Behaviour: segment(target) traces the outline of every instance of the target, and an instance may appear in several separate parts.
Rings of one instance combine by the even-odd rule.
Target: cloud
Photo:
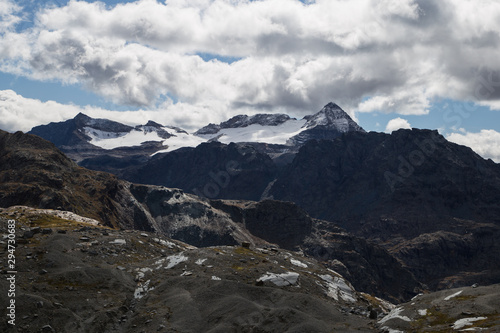
[[[231,1],[227,0],[142,0],[109,7],[100,2],[70,1],[64,6],[43,8],[36,13],[33,25],[21,31],[13,29],[20,21],[19,7],[13,1],[3,0],[0,12],[4,23],[0,24],[0,70],[42,81],[50,80],[65,83],[80,83],[88,89],[116,103],[155,109],[170,96],[181,104],[177,107],[212,113],[204,117],[223,120],[226,115],[233,115],[250,109],[303,114],[318,110],[329,101],[335,101],[351,113],[381,111],[406,115],[426,115],[434,97],[476,101],[495,109],[500,109],[500,64],[497,59],[500,52],[500,7],[495,0],[482,0],[480,6],[470,0],[446,0],[438,2],[423,0],[320,0],[304,2],[294,0]],[[235,60],[230,63],[218,60],[225,57]],[[205,60],[199,55],[210,55],[213,60]]]
[[[43,102],[37,99],[26,98],[18,94],[11,90],[0,90],[0,129],[12,132],[20,130],[26,132],[35,126],[52,122],[58,122],[73,118],[81,112],[95,118],[104,118],[132,125],[145,124],[149,119],[165,125],[176,125],[182,127],[187,130],[193,131],[211,122],[216,122],[215,118],[211,117],[209,110],[225,109],[226,106],[211,104],[193,106],[180,103],[174,104],[168,101],[162,104],[156,109],[150,110],[128,111],[114,111],[88,106],[83,107],[69,104],[63,104],[52,101]]]
[[[447,136],[447,140],[459,144],[467,146],[471,148],[480,155],[485,158],[489,158],[496,162],[496,163],[500,163],[500,132],[493,130],[482,130],[476,133],[467,132],[463,134],[459,133],[453,133]]]
[[[410,129],[412,128],[409,122],[406,120],[399,117],[391,120],[390,120],[386,126],[385,132],[388,133],[390,133],[399,129]]]

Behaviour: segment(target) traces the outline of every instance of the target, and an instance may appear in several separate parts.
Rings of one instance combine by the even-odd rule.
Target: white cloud
[[[481,5],[469,0],[445,0],[437,2],[418,0],[315,0],[305,4],[297,0],[236,1],[232,0],[144,0],[108,7],[99,2],[71,1],[60,7],[48,7],[38,12],[33,26],[17,32],[13,28],[20,20],[19,6],[8,0],[0,0],[0,70],[42,81],[53,80],[65,83],[80,83],[88,89],[116,103],[158,109],[165,96],[171,96],[180,101],[179,106],[170,106],[167,112],[178,109],[198,111],[204,118],[222,120],[228,115],[259,110],[305,114],[318,110],[329,101],[334,101],[351,111],[370,112],[377,110],[406,115],[426,115],[431,101],[435,97],[476,101],[500,110],[500,85],[494,80],[500,73],[500,7],[496,0],[482,0]],[[235,59],[231,64],[216,60],[204,61],[198,54],[207,54]]]
[[[409,122],[405,119],[399,117],[391,120],[390,120],[386,126],[385,132],[388,133],[390,133],[399,129],[410,129],[412,128]]]
[[[145,124],[149,119],[165,125],[177,125],[189,131],[193,131],[211,122],[221,121],[217,118],[214,118],[210,110],[226,109],[226,106],[213,104],[199,105],[189,105],[180,103],[176,104],[165,102],[156,109],[152,110],[126,111],[114,111],[88,106],[83,107],[67,104],[61,104],[54,101],[43,102],[37,99],[25,98],[11,90],[0,90],[0,129],[10,131],[22,131],[27,132],[33,127],[42,124],[46,124],[50,122],[58,122],[73,118],[81,112],[95,118],[104,118],[117,121],[131,125]]]
[[[500,163],[500,132],[493,130],[482,130],[476,133],[467,132],[463,134],[459,133],[453,133],[447,136],[447,140],[459,144],[467,146],[471,148],[480,155],[485,158],[489,158],[496,162],[496,163]]]

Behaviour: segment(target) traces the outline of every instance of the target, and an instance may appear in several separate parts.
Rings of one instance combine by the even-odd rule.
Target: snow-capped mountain
[[[260,143],[298,147],[310,139],[332,139],[350,131],[365,131],[352,120],[340,107],[333,103],[329,103],[323,109],[316,113],[300,119],[293,118],[285,114],[259,114],[251,116],[239,115],[219,124],[210,124],[191,134],[177,127],[167,126],[150,121],[143,125],[131,126],[105,119],[95,119],[80,113],[75,118],[62,122],[39,126],[32,129],[29,133],[38,135],[56,144],[59,148],[72,149],[78,148],[79,152],[83,150],[101,149],[108,150],[131,148],[136,152],[141,149],[150,154],[169,152],[184,147],[195,147],[203,142],[216,141],[227,144],[234,142]]]
[[[364,131],[357,123],[353,121],[351,117],[335,103],[331,102],[325,106],[324,106],[322,110],[315,114],[306,116],[302,118],[308,122],[304,125],[308,129],[319,126],[324,126],[333,129],[337,130],[344,133],[350,131]]]
[[[177,127],[168,126],[164,126],[152,121],[147,122],[145,125],[130,126],[106,119],[98,119],[92,118],[80,113],[75,118],[59,123],[51,123],[47,125],[37,126],[29,132],[44,138],[50,141],[67,152],[68,149],[77,148],[81,150],[103,149],[107,150],[133,148],[136,150],[142,147],[151,154],[159,150],[166,151],[171,151],[183,147],[194,147],[204,141],[203,139],[192,135]]]
[[[304,117],[302,121],[306,121],[301,132],[291,138],[287,143],[293,145],[299,146],[312,139],[333,139],[347,132],[366,132],[357,123],[353,121],[351,117],[335,103],[331,102],[322,108],[318,113]]]
[[[177,127],[167,126],[150,121],[143,125],[131,126],[106,119],[95,119],[81,113],[74,118],[67,121],[34,127],[30,132],[52,142],[65,153],[78,163],[89,158],[97,158],[97,165],[108,163],[110,158],[118,158],[121,162],[112,162],[119,170],[126,166],[141,164],[153,155],[171,152],[180,148],[196,147],[202,143],[217,141],[224,144],[235,143],[252,144],[258,150],[275,158],[285,154],[293,154],[307,141],[313,139],[333,139],[349,131],[365,131],[352,120],[340,107],[333,103],[329,103],[319,112],[300,119],[293,118],[285,114],[259,114],[251,116],[239,115],[219,124],[210,124],[193,133],[189,133]],[[105,171],[116,171],[114,167]]]
[[[123,147],[134,147],[143,145],[149,143],[158,143],[163,147],[160,151],[167,152],[183,147],[194,147],[204,141],[200,138],[198,138],[179,128],[175,127],[161,125],[150,120],[146,125],[140,125],[130,128],[126,131],[118,132],[103,131],[93,126],[87,126],[83,127],[83,131],[90,139],[89,143],[98,147],[105,149],[113,149]]]
[[[352,120],[350,116],[337,105],[333,103],[329,103],[321,110],[315,114],[306,116],[301,119],[292,118],[285,114],[260,114],[252,116],[239,115],[219,124],[209,124],[193,134],[208,140],[217,141],[227,144],[233,142],[251,142],[286,145],[294,146],[302,144],[311,139],[332,139],[350,131],[364,131],[359,125]]]

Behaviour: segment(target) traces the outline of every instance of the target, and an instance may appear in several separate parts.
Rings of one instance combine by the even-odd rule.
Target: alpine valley
[[[63,122],[37,126],[27,134],[0,132],[0,217],[3,235],[7,235],[7,221],[17,221],[17,332],[449,332],[468,330],[491,332],[500,330],[500,165],[479,156],[469,148],[449,142],[436,131],[419,129],[399,130],[390,134],[366,132],[337,105],[331,102],[318,112],[297,120],[285,114],[240,115],[218,124],[209,124],[193,133],[146,120],[144,125],[131,126],[104,119],[94,119],[82,114]],[[2,241],[1,272],[8,274],[6,236]],[[9,280],[0,280],[0,293],[7,295]]]

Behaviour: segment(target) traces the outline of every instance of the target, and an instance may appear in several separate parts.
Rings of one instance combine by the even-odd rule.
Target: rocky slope
[[[481,332],[498,332],[500,328],[500,315],[498,310],[500,306],[500,284],[488,286],[475,286],[444,290],[429,294],[420,294],[407,303],[399,305],[383,318],[378,320],[378,325],[383,332],[393,333],[402,332],[462,332],[466,331]]]
[[[196,196],[187,194],[180,190],[153,186],[142,186],[123,181],[107,173],[91,171],[80,167],[55,148],[53,144],[34,136],[21,133],[10,134],[5,132],[0,132],[0,157],[3,161],[0,165],[0,207],[8,207],[16,205],[27,205],[32,207],[57,209],[69,211],[98,220],[109,226],[130,229],[153,231],[167,235],[185,234],[190,237],[189,241],[196,243],[196,237],[202,242],[210,243],[208,235],[212,234],[232,242],[253,241],[250,235],[241,233],[239,227],[232,222],[228,215],[215,209],[208,203]],[[212,239],[213,244],[221,243],[216,239]]]
[[[270,157],[249,145],[232,143],[227,145],[216,142],[202,144],[195,148],[185,148],[166,154],[159,154],[155,156],[143,166],[126,171],[121,175],[127,180],[138,183],[158,185],[180,188],[186,191],[204,197],[213,198],[259,200],[266,186],[275,178],[277,169]]]
[[[445,286],[460,286],[475,282],[490,283],[500,281],[500,267],[495,259],[500,253],[500,249],[496,244],[500,228],[500,165],[483,159],[468,148],[448,142],[436,132],[415,129],[394,131],[391,135],[379,133],[351,133],[332,141],[310,141],[302,147],[292,163],[282,172],[269,190],[269,197],[295,202],[313,216],[335,222],[349,231],[382,244],[406,264],[419,279],[433,289]]]
[[[392,304],[358,292],[339,274],[326,268],[314,260],[276,248],[218,246],[200,249],[156,234],[133,231],[119,231],[96,225],[65,219],[24,207],[16,207],[0,211],[0,231],[6,233],[7,219],[16,219],[18,237],[16,287],[16,327],[8,327],[5,320],[0,321],[0,330],[23,332],[285,332],[360,332],[369,332],[377,325],[376,321],[393,308]],[[0,279],[0,291],[4,296],[9,288],[7,279]],[[2,297],[1,306],[6,309],[6,299]],[[0,252],[3,259],[6,253],[2,245]],[[5,269],[6,262],[1,260],[0,265]]]
[[[360,286],[365,291],[397,301],[406,299],[418,292],[420,285],[408,271],[386,251],[374,245],[353,237],[344,237],[345,232],[335,229],[329,236],[328,240],[322,238],[323,232],[314,231],[326,222],[315,220],[294,204],[280,201],[249,202],[245,201],[212,201],[188,194],[178,189],[172,189],[159,186],[132,184],[105,173],[87,170],[78,166],[66,157],[51,144],[34,135],[0,132],[0,157],[4,163],[0,167],[0,208],[18,205],[71,211],[116,228],[142,230],[156,233],[161,236],[174,238],[196,246],[234,245],[246,242],[255,247],[274,243],[291,250],[302,250],[325,261],[332,267],[343,267],[352,274],[355,286]],[[338,265],[342,252],[330,249],[348,249],[350,254],[342,265]],[[398,279],[405,279],[404,283],[394,283]],[[329,255],[324,257],[323,246]],[[330,229],[336,227],[328,223]]]
[[[500,285],[462,288],[418,295],[409,302],[395,306],[379,298],[356,291],[346,278],[311,258],[275,247],[264,246],[260,247],[222,246],[199,248],[149,232],[115,230],[73,214],[19,206],[0,210],[0,233],[7,234],[7,220],[16,220],[16,327],[8,326],[5,320],[0,321],[0,331],[5,332],[235,332],[442,332],[475,331],[496,332],[500,326],[499,307]],[[5,239],[0,239],[0,271],[5,277],[7,268]],[[1,278],[0,291],[5,296],[10,286],[6,278]],[[8,299],[2,296],[0,306],[6,308]]]

